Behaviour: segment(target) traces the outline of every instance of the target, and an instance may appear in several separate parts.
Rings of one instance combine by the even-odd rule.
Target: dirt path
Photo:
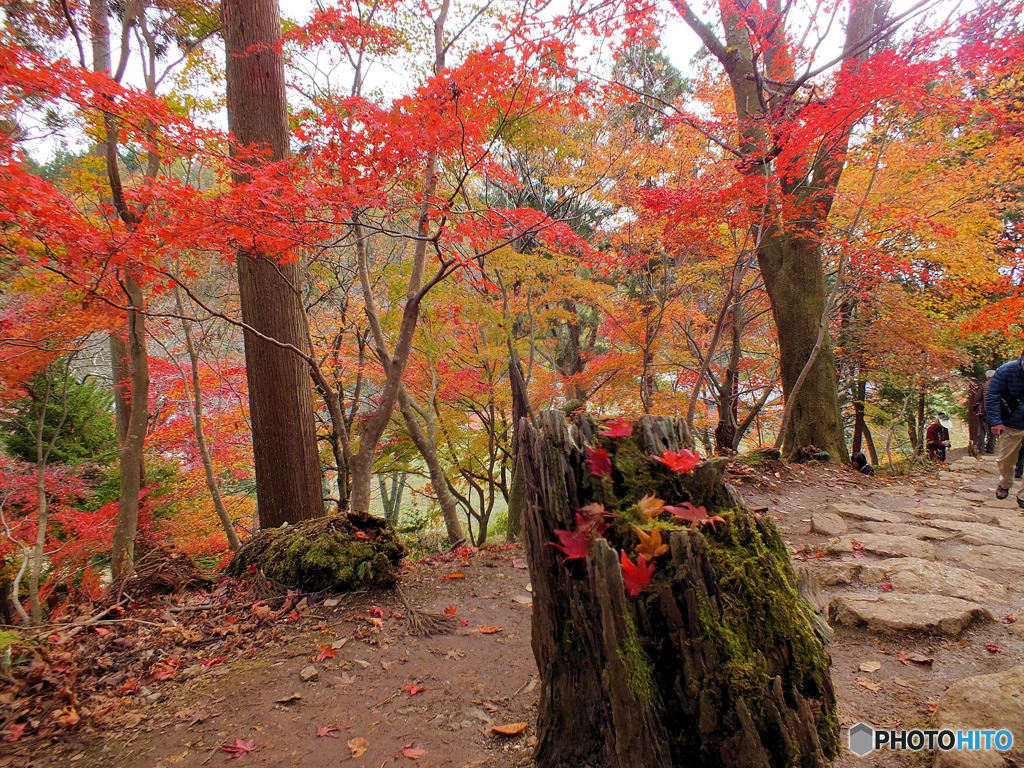
[[[410,566],[402,585],[410,603],[426,611],[455,610],[455,632],[431,637],[409,636],[405,605],[396,593],[348,597],[338,605],[316,605],[280,639],[244,659],[229,659],[153,686],[139,703],[137,726],[54,759],[40,755],[32,765],[107,766],[162,768],[234,764],[219,745],[239,741],[247,751],[238,764],[286,768],[346,764],[376,768],[393,765],[514,767],[530,765],[538,687],[531,647],[528,575],[519,549],[512,547]],[[842,725],[859,722],[915,728],[931,722],[934,705],[950,683],[967,676],[1004,670],[1024,661],[1024,517],[1012,502],[995,502],[991,461],[955,464],[957,471],[926,475],[904,483],[862,477],[841,469],[794,467],[777,476],[738,472],[733,478],[750,506],[767,508],[782,529],[798,567],[809,568],[821,585],[821,606],[829,605],[837,632],[831,649]],[[844,752],[837,766],[928,765],[929,758],[879,753],[866,760]],[[529,723],[513,736],[496,735],[493,726]],[[918,654],[932,663],[900,662],[899,654]],[[317,678],[305,683],[299,675],[311,665]],[[1008,623],[1007,614],[1021,615],[1021,624]]]

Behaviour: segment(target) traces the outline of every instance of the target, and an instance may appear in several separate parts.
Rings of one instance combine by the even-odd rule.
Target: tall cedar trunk
[[[549,412],[541,415],[539,429],[521,420],[521,448],[528,492],[524,528],[533,592],[532,643],[541,679],[535,760],[538,768],[587,765],[596,768],[770,768],[786,766],[824,768],[839,749],[834,693],[828,671],[829,659],[815,625],[822,620],[797,596],[788,550],[769,517],[747,512],[737,494],[722,482],[726,459],[713,459],[686,473],[674,473],[647,457],[680,448],[686,432],[682,421],[644,416],[630,438],[604,438],[592,421]],[[642,520],[635,504],[648,492],[676,503],[687,501],[728,517],[717,528],[698,531],[667,522],[669,551],[656,559],[653,580],[634,598],[625,593],[616,546],[631,552],[638,543],[630,524]],[[557,531],[575,529],[577,510],[594,501],[614,513],[611,529],[593,539],[585,559],[567,561],[554,546]],[[610,478],[594,479],[587,466],[584,446],[600,446],[611,453],[613,468]]]
[[[307,330],[301,299],[302,271],[299,263],[280,263],[255,251],[243,249],[237,256],[242,319],[248,327],[244,339],[260,527],[275,527],[324,515],[321,476],[314,425],[312,388],[306,362],[292,351],[260,338],[259,334],[303,350],[307,342]],[[277,0],[225,0],[221,7],[226,50],[227,108],[229,127],[240,146],[253,145],[270,148],[270,160],[280,160],[290,153],[283,59],[276,47],[282,33]],[[246,184],[250,176],[237,168],[233,170],[233,183]]]
[[[129,357],[131,393],[127,431],[120,452],[120,486],[118,516],[113,535],[111,565],[113,578],[117,580],[131,569],[134,558],[134,547],[138,524],[139,495],[143,481],[136,469],[141,465],[148,422],[148,409],[149,375],[145,325],[142,310],[144,305],[142,290],[133,278],[129,277],[125,281],[126,292],[133,310],[129,312]]]
[[[399,405],[409,434],[427,466],[432,485],[442,513],[449,542],[453,548],[467,540],[462,526],[458,510],[458,504],[441,465],[436,446],[435,428],[433,422],[427,421],[426,430],[420,425],[415,404],[403,385],[399,391]]]

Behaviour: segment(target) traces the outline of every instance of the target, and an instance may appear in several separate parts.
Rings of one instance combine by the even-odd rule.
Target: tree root
[[[410,634],[418,636],[427,636],[450,633],[455,630],[455,623],[453,618],[446,615],[421,611],[412,606],[399,586],[397,591],[406,609],[406,617],[410,626]]]

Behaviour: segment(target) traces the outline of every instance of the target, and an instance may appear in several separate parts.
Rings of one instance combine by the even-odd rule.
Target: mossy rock
[[[400,564],[405,552],[394,531],[384,520],[365,514],[356,513],[349,515],[332,515],[278,528],[261,530],[239,549],[226,570],[227,575],[244,577],[254,570],[251,566],[255,565],[265,576],[286,586],[310,592],[328,591],[344,592],[369,586],[392,586],[397,582]]]

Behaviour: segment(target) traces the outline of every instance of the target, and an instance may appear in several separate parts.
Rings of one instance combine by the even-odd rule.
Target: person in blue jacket
[[[1021,357],[1001,365],[990,380],[985,399],[987,417],[993,434],[997,436],[996,455],[999,476],[996,498],[1006,499],[1014,482],[1014,472],[1018,454],[1024,441],[1024,351]],[[1024,485],[1016,496],[1018,505],[1024,508]]]

